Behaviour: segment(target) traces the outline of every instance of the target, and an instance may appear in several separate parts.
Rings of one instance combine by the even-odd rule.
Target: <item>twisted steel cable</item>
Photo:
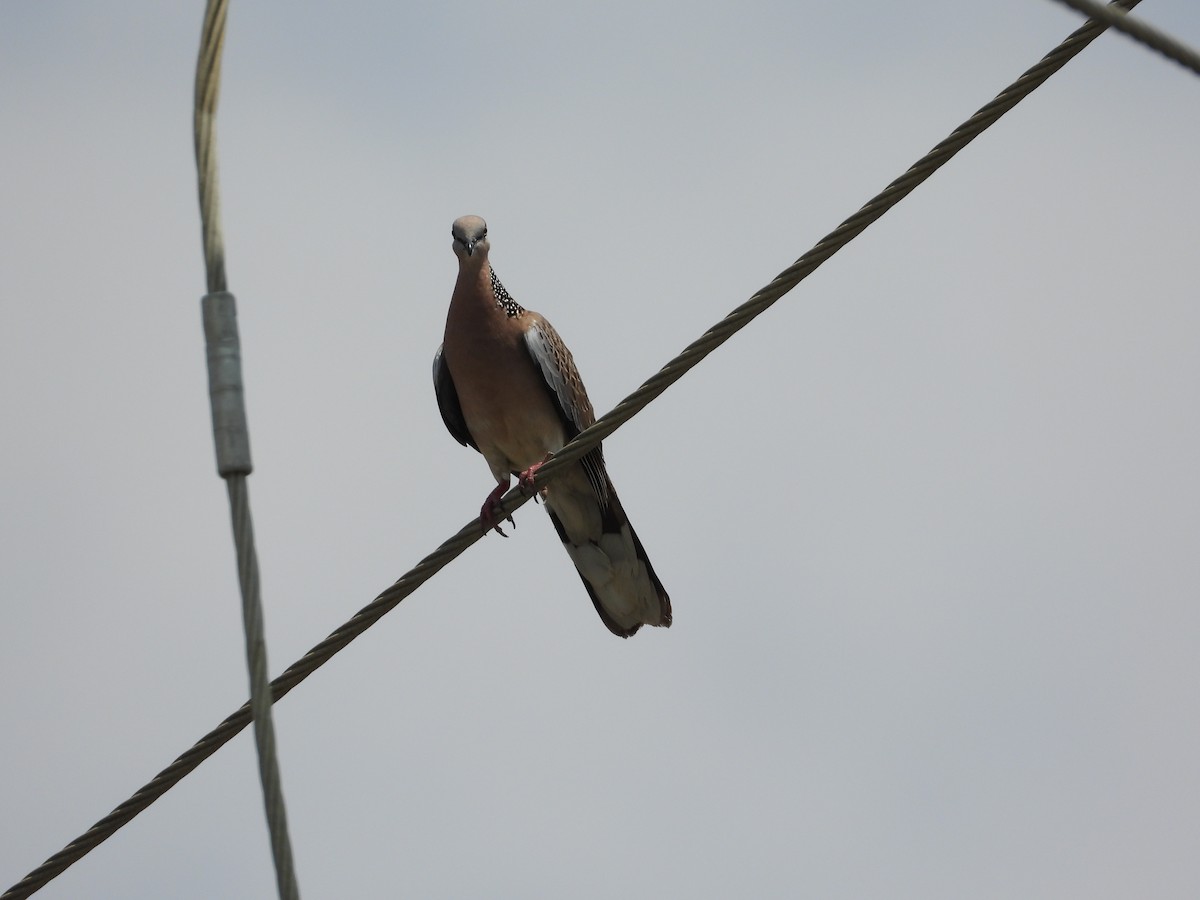
[[[199,196],[202,226],[202,241],[208,291],[212,293],[227,290],[224,250],[220,221],[215,132],[215,117],[220,85],[220,72],[228,4],[227,0],[208,0],[202,28],[201,45],[197,63],[194,102],[194,147],[197,164]]]
[[[1171,36],[1136,18],[1131,17],[1118,9],[1090,0],[1056,0],[1062,4],[1068,6],[1094,19],[1098,19],[1194,72],[1200,75],[1200,53]]]

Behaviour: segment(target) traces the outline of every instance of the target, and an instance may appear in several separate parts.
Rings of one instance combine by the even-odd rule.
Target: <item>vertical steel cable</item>
[[[246,478],[242,474],[227,477],[227,486],[237,549],[239,579],[243,601],[243,615],[251,689],[250,702],[265,808],[280,900],[300,900],[288,831],[277,757],[271,709],[273,701],[268,675],[258,567],[253,535]]]
[[[298,900],[299,896],[286,819],[271,708],[273,702],[268,676],[259,573],[249,502],[247,477],[252,470],[242,382],[235,296],[228,292],[220,221],[215,138],[215,120],[228,0],[208,0],[196,73],[194,130],[204,254],[208,292],[202,302],[214,435],[218,472],[227,483],[241,594],[252,713],[260,777],[279,894],[282,900]]]
[[[202,227],[202,240],[208,291],[212,293],[226,290],[223,242],[221,232],[218,202],[218,186],[214,132],[220,73],[228,5],[227,0],[208,0],[202,30],[202,37],[196,72],[194,107],[194,138]]]

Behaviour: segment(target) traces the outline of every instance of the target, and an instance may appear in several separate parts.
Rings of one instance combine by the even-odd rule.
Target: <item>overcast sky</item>
[[[674,603],[675,624],[621,641],[604,629],[542,510],[523,507],[513,539],[486,538],[275,707],[279,749],[300,888],[307,898],[726,898],[1194,898],[1200,895],[1200,312],[1196,279],[1200,79],[1119,35],[1105,35],[838,256],[605,443],[611,477]],[[446,434],[429,376],[456,270],[449,223],[466,212],[489,219],[495,270],[519,302],[548,316],[570,345],[601,413],[855,210],[1082,22],[1050,1],[862,3],[232,3],[217,131],[230,287],[238,296],[255,475],[249,480],[262,568],[271,673],[276,675],[474,515],[493,484],[483,459]],[[245,700],[247,680],[226,493],[214,470],[199,302],[205,290],[191,140],[192,81],[203,3],[5,0],[0,6],[0,460],[0,891],[14,883],[132,793]],[[47,898],[263,898],[275,888],[249,730],[38,895]],[[1137,13],[1200,46],[1196,0],[1149,0]]]

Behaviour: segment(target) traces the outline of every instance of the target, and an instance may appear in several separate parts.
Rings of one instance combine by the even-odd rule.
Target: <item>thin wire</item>
[[[223,458],[228,447],[221,441],[222,415],[229,412],[216,405],[231,398],[214,399],[214,433],[217,438],[218,469],[227,484],[238,569],[252,712],[259,772],[278,891],[281,900],[300,900],[291,848],[274,733],[258,563],[249,502],[247,479],[250,468],[247,442],[244,461]],[[197,63],[194,105],[195,148],[206,277],[210,297],[227,289],[222,231],[220,222],[215,123],[228,0],[208,0]],[[240,349],[236,371],[236,420],[245,437],[245,415],[241,400]]]
[[[588,429],[582,432],[539,470],[535,481],[540,487],[567,463],[583,455],[649,403],[709,353],[781,297],[921,183],[963,147],[1057,71],[1106,29],[1106,24],[1092,20],[1081,27],[863,207],[747,301],[733,311]],[[249,702],[234,712],[119,806],[0,897],[5,900],[28,897],[118,830],[247,726],[251,719]],[[278,701],[409,595],[483,536],[479,518],[469,523],[271,682],[273,702]],[[502,499],[505,513],[515,511],[530,499],[516,487]],[[1116,0],[1124,9],[1136,6],[1141,0]]]
[[[272,707],[273,701],[268,676],[259,572],[249,505],[247,478],[242,473],[226,477],[237,554],[239,581],[241,590],[247,659],[250,678],[250,702],[264,803],[279,895],[284,900],[299,900],[299,892],[290,843],[273,727]]]
[[[1094,19],[1099,19],[1195,73],[1200,75],[1200,53],[1171,36],[1136,18],[1092,0],[1055,0]]]

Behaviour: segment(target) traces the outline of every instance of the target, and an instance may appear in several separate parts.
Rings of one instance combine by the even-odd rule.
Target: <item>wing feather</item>
[[[479,450],[478,446],[468,430],[461,407],[460,401],[449,370],[444,358],[443,347],[439,346],[433,361],[433,379],[438,406],[445,425],[452,436],[461,444]]]
[[[566,438],[570,440],[595,421],[594,411],[570,351],[550,323],[536,313],[528,313],[530,321],[524,332],[526,347],[542,375],[564,425]],[[581,459],[591,487],[606,510],[609,502],[608,480],[604,468],[602,447],[598,445]]]

